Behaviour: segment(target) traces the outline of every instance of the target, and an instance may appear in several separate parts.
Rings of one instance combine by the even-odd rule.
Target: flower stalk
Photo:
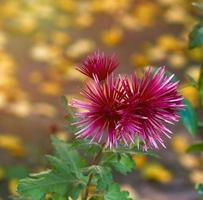
[[[103,150],[104,150],[106,143],[103,143],[103,144],[100,150],[94,158],[92,162],[92,166],[97,165],[101,159]],[[87,200],[89,195],[89,188],[91,185],[92,180],[94,176],[94,173],[90,173],[89,175],[87,184],[85,190],[84,200]]]

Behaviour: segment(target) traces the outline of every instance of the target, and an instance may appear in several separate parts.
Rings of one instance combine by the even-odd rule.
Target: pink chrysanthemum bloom
[[[178,94],[177,89],[178,81],[174,82],[173,83],[172,79],[175,75],[167,76],[165,71],[165,67],[160,67],[152,74],[152,68],[146,69],[144,75],[142,79],[137,78],[136,74],[132,75],[131,80],[127,79],[127,77],[124,77],[122,82],[126,92],[125,96],[125,100],[123,104],[122,108],[119,112],[122,118],[119,122],[120,131],[129,134],[137,134],[139,139],[143,142],[143,149],[146,150],[149,148],[153,149],[158,147],[157,142],[158,142],[165,147],[164,143],[161,136],[164,135],[170,138],[171,131],[164,125],[167,123],[172,124],[177,121],[178,121],[179,117],[177,113],[183,106],[182,102],[183,98]]]
[[[106,79],[108,75],[109,75],[118,67],[118,63],[116,58],[114,55],[107,57],[104,53],[100,53],[98,50],[97,52],[95,52],[91,55],[86,58],[81,64],[76,67],[77,70],[91,78],[93,78],[94,75],[97,75],[99,81],[104,80]]]
[[[80,130],[76,133],[77,137],[87,138],[91,138],[91,142],[94,141],[100,143],[106,142],[106,146],[113,147],[117,146],[118,140],[120,139],[116,129],[117,124],[120,119],[120,116],[118,112],[119,107],[123,98],[124,93],[120,78],[116,79],[112,76],[108,77],[102,85],[97,76],[93,76],[94,80],[90,82],[86,82],[86,89],[81,90],[81,93],[85,99],[85,101],[82,101],[73,99],[71,105],[76,108],[83,109],[85,110],[77,113],[76,112],[76,116],[80,118],[77,122],[74,123]]]

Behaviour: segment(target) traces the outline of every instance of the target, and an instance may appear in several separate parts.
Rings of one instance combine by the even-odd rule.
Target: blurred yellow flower
[[[17,188],[18,183],[18,179],[11,179],[10,181],[9,179],[8,185],[8,189],[10,193],[11,194],[17,196],[15,195],[19,195],[16,190]]]
[[[57,31],[59,32],[53,32],[51,36],[52,40],[53,43],[57,45],[67,45],[67,44],[70,40],[70,35],[69,37],[68,33],[61,32]]]
[[[14,27],[18,32],[25,33],[29,33],[33,31],[37,28],[38,22],[36,18],[32,15],[28,13],[21,13],[21,15],[19,15],[16,19],[15,23],[16,23]]]
[[[143,28],[139,25],[139,21],[136,19],[135,18],[133,15],[126,14],[122,16],[123,17],[118,19],[119,23],[121,23],[121,25],[127,29],[132,30],[140,30]]]
[[[175,53],[171,55],[170,54],[169,59],[170,67],[177,69],[181,69],[184,68],[187,62],[187,60],[185,56],[183,54],[179,53]]]
[[[183,4],[179,5],[181,6],[177,5],[173,6],[169,9],[164,12],[164,17],[167,22],[178,24],[185,24],[185,22],[189,23],[190,19],[191,19],[188,13],[184,7],[183,8]]]
[[[57,0],[56,2],[56,6],[57,6],[62,10],[69,12],[71,12],[75,11],[77,7],[76,6],[76,1],[72,0]]]
[[[130,59],[131,59],[131,64],[132,62],[133,66],[138,67],[146,67],[149,63],[149,61],[146,55],[140,53],[136,53],[132,55]]]
[[[182,47],[182,43],[179,38],[178,40],[177,37],[171,35],[165,34],[167,35],[163,35],[159,37],[157,41],[157,45],[162,48],[162,49],[167,51],[171,51],[173,52],[181,49]]]
[[[185,153],[185,152],[189,145],[187,138],[183,135],[178,134],[174,136],[171,141],[171,145],[173,150],[174,151],[179,154],[181,154]]]
[[[157,8],[156,4],[148,2],[143,3],[137,4],[136,5],[134,9],[134,14],[135,20],[136,18],[139,22],[141,27],[142,26],[152,26],[155,20],[159,10],[158,11],[158,6]]]
[[[190,173],[190,177],[189,175],[191,181],[195,184],[198,184],[203,183],[203,174],[202,170],[194,170]]]
[[[103,43],[109,46],[114,46],[121,42],[123,35],[122,29],[114,27],[115,28],[112,28],[108,30],[102,32],[101,35],[101,39]]]
[[[69,57],[73,58],[77,58],[94,50],[95,46],[95,44],[92,40],[86,39],[80,39],[76,41],[76,42],[69,46],[67,50],[66,49],[66,53]]]
[[[83,28],[85,28],[90,27],[93,23],[93,19],[92,15],[85,13],[82,14],[77,16],[75,20],[76,27],[77,26]]]
[[[144,165],[145,164],[147,159],[146,156],[140,155],[133,155],[132,158],[135,164],[136,169],[141,169]]]
[[[59,83],[51,81],[46,81],[48,82],[45,82],[41,84],[39,89],[41,93],[48,95],[55,96],[60,95],[62,90],[62,89]]]
[[[197,89],[197,88],[194,87],[189,85],[183,85],[181,88],[180,93],[186,98],[190,101],[193,107],[198,107],[199,103],[199,93]]]
[[[25,155],[25,151],[24,146],[21,140],[19,140],[21,139],[15,136],[11,135],[9,135],[1,134],[0,137],[0,148],[4,149],[5,150],[9,151],[10,154],[14,156],[20,157]]]
[[[58,59],[58,57],[61,57],[61,50],[60,48],[56,46],[52,46],[47,44],[38,44],[34,46],[33,46],[30,53],[32,58],[37,61],[45,62],[49,62],[51,63]]]
[[[91,10],[94,12],[103,12],[112,13],[117,11],[121,11],[125,10],[129,7],[131,0],[103,0],[101,4],[101,1],[99,0],[92,0],[91,5]]]
[[[6,18],[10,18],[15,17],[19,14],[21,10],[20,11],[19,5],[20,5],[18,1],[3,1],[5,2],[1,2],[0,10],[1,14],[1,17]]]
[[[151,46],[153,47],[148,47],[146,50],[146,55],[147,53],[146,57],[151,61],[159,61],[164,59],[165,57],[166,59],[166,51],[160,47],[158,46]]]
[[[12,113],[19,117],[23,117],[22,118],[29,116],[27,115],[30,115],[31,111],[31,103],[26,100],[20,100],[12,103],[10,103],[9,108],[8,110]]]
[[[185,155],[181,155],[179,158],[179,161],[182,165],[183,166],[188,169],[192,169],[198,167],[200,164],[198,157],[197,157],[193,155],[187,154],[183,154]]]
[[[168,183],[170,182],[172,178],[172,174],[165,168],[161,165],[157,163],[149,163],[143,168],[142,173],[143,175],[146,179],[156,181],[162,183]]]
[[[67,80],[85,80],[83,79],[87,77],[80,72],[76,70],[74,66],[71,66],[67,68],[66,71],[64,75],[65,75]]]
[[[56,117],[57,113],[57,112],[56,108],[52,105],[46,102],[39,102],[32,105],[32,113],[38,115],[45,117],[52,118]]]

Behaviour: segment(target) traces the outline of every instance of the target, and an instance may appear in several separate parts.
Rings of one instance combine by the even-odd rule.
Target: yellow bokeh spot
[[[189,145],[187,138],[182,135],[177,135],[173,137],[171,141],[171,145],[173,150],[177,153],[181,154],[185,153],[185,152]]]
[[[146,55],[138,53],[137,54],[133,54],[131,57],[131,63],[134,65],[132,66],[139,67],[146,67],[149,63],[149,61]]]
[[[167,55],[166,56],[166,51],[160,47],[158,46],[153,46],[151,47],[147,47],[146,52],[147,52],[146,55],[147,53],[146,57],[151,61],[159,61],[165,59]]]
[[[29,102],[25,100],[21,100],[23,101],[18,101],[10,104],[9,109],[9,111],[19,117],[22,117],[23,118],[28,116],[31,112],[32,107],[30,102]]]
[[[45,117],[52,118],[56,117],[57,113],[57,112],[56,108],[52,105],[45,102],[40,102],[33,104],[32,108],[32,110],[33,108],[32,113],[38,115]]]
[[[61,9],[68,12],[72,12],[76,10],[76,1],[72,0],[57,0],[57,6]]]
[[[102,12],[113,13],[113,12],[126,10],[129,6],[130,4],[130,0],[103,0],[101,4],[101,1],[99,0],[92,0],[91,4],[90,7],[91,5],[91,10],[94,12]]]
[[[169,35],[165,34],[167,35],[163,35],[160,37],[159,38],[157,42],[157,45],[163,49],[167,51],[176,51],[181,49],[182,45],[182,44],[175,36]]]
[[[143,168],[142,173],[143,175],[146,179],[155,181],[163,183],[169,183],[171,181],[172,177],[171,173],[165,168],[161,165],[157,163],[153,163],[151,164],[147,163],[149,164],[147,165]]]
[[[13,179],[8,182],[8,186],[9,192],[13,195],[18,195],[17,191],[16,191],[18,183],[18,179]]]
[[[189,178],[190,176],[190,180],[195,184],[198,184],[203,183],[203,174],[202,170],[195,170],[191,172]]]
[[[76,42],[69,46],[66,52],[67,56],[71,57],[72,58],[77,58],[93,51],[95,47],[95,45],[94,41],[87,39],[80,39],[76,41]]]
[[[173,55],[169,56],[169,59],[170,67],[177,69],[181,69],[185,67],[187,62],[187,61],[186,57],[182,54],[178,53],[174,53],[176,54],[171,54]]]
[[[78,18],[75,19],[75,23],[77,27],[78,26],[82,28],[86,28],[91,26],[93,22],[93,17],[89,14],[86,13],[82,14],[76,17]]]
[[[25,151],[24,146],[22,142],[18,137],[12,135],[8,135],[2,134],[0,136],[0,148],[4,149],[5,150],[9,151],[10,154],[17,157],[20,157],[25,155]]]
[[[135,164],[135,166],[136,168],[141,169],[144,165],[145,164],[147,159],[146,156],[140,155],[133,155],[132,158]]]
[[[62,89],[60,85],[58,84],[60,83],[50,81],[49,82],[45,82],[41,84],[40,88],[40,92],[47,95],[56,96],[60,94]]]
[[[102,32],[101,37],[102,42],[107,45],[110,46],[114,46],[121,42],[123,35],[123,33],[121,29],[119,28],[112,28],[108,30]]]
[[[185,154],[186,155],[181,155],[179,159],[179,160],[182,165],[183,166],[188,169],[192,169],[198,167],[200,165],[198,157],[197,157],[193,155]]]
[[[198,90],[194,87],[189,85],[185,86],[183,86],[180,91],[180,92],[183,96],[189,100],[193,107],[198,107],[199,103],[199,94]]]
[[[67,33],[61,32],[54,32],[51,37],[52,37],[52,40],[54,44],[59,45],[65,45],[70,41],[70,37]]]
[[[186,10],[183,6],[183,5],[174,6],[164,12],[164,18],[165,18],[167,22],[178,24],[184,24],[187,20],[188,24],[189,24],[189,23],[191,19],[191,18]]]
[[[140,22],[140,26],[149,26],[153,25],[155,19],[158,13],[158,11],[157,7],[154,3],[146,2],[148,3],[144,3],[136,5],[134,11],[134,17]]]

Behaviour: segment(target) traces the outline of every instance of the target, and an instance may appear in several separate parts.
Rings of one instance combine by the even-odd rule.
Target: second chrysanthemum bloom
[[[107,56],[103,53],[99,53],[101,52],[97,51],[92,54],[88,56],[87,57],[83,62],[76,67],[76,69],[87,76],[91,78],[93,78],[94,75],[96,75],[99,80],[99,81],[104,80],[118,67],[118,62],[115,56],[116,55],[108,56]]]
[[[158,148],[157,142],[165,147],[164,142],[162,136],[170,137],[171,131],[166,127],[166,123],[172,124],[178,121],[179,117],[177,112],[183,107],[182,102],[183,98],[179,95],[177,91],[178,81],[172,81],[174,75],[168,76],[166,74],[165,67],[161,67],[152,73],[152,69],[150,66],[145,72],[143,78],[139,79],[137,78],[136,73],[132,75],[131,79],[126,78],[126,77],[122,80],[123,86],[125,89],[126,93],[122,108],[120,111],[122,117],[119,123],[122,131],[128,133],[135,133],[142,142],[143,149],[147,150],[149,148]]]

